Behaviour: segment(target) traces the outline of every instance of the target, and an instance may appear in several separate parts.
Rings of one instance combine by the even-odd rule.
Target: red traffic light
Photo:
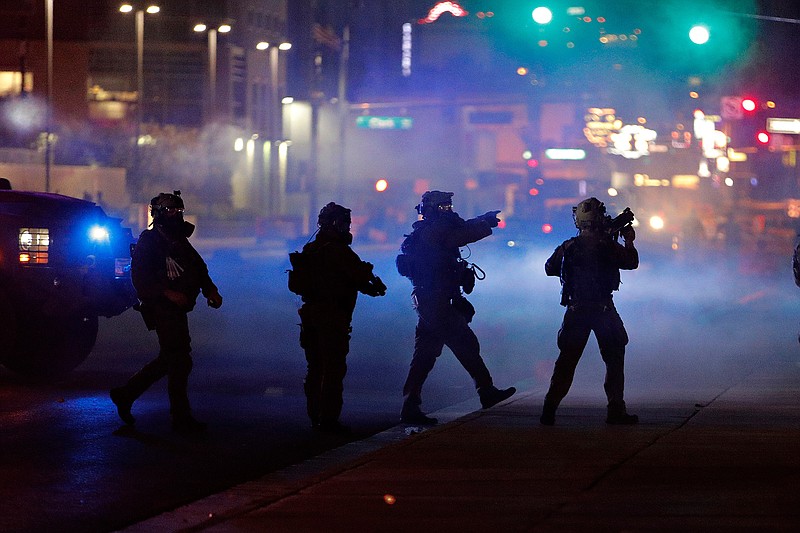
[[[756,140],[757,140],[759,144],[765,145],[769,143],[770,141],[770,136],[768,132],[764,131],[759,131],[756,135]]]
[[[744,111],[748,112],[752,112],[756,109],[757,105],[755,100],[751,98],[744,98],[741,103],[741,106]]]
[[[540,162],[536,159],[530,159],[528,160],[527,161],[527,166],[530,168],[534,168],[538,167],[539,163]]]

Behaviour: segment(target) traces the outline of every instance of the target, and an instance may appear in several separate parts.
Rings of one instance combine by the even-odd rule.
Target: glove
[[[635,229],[631,226],[624,226],[620,231],[620,235],[626,243],[632,243],[635,239]]]
[[[500,221],[497,215],[501,210],[497,210],[495,211],[490,211],[480,216],[476,217],[488,223],[491,228],[497,227]]]
[[[363,292],[369,296],[375,297],[380,296],[385,296],[387,288],[380,278],[376,276],[371,281],[368,286]]]
[[[207,296],[207,303],[211,308],[216,309],[220,308],[222,304],[222,297],[218,292],[213,293]]]

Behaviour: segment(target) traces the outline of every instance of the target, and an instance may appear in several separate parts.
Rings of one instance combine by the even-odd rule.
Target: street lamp
[[[288,42],[281,42],[277,44],[261,41],[256,44],[256,50],[269,51],[268,62],[268,68],[270,84],[269,117],[267,137],[270,147],[268,152],[265,147],[264,154],[269,156],[269,166],[268,213],[273,214],[280,213],[283,208],[283,199],[285,180],[285,176],[281,176],[281,168],[285,169],[285,160],[283,165],[279,159],[285,159],[286,155],[285,147],[281,150],[281,145],[283,141],[282,112],[283,114],[281,97],[279,93],[279,52],[291,50],[292,44]]]
[[[144,53],[144,13],[155,14],[160,11],[160,7],[153,4],[149,5],[145,8],[136,8],[131,4],[122,4],[119,9],[122,13],[129,13],[135,11],[136,40],[137,50],[137,92],[136,119],[134,145],[134,160],[133,164],[134,174],[137,186],[142,185],[139,183],[140,159],[140,150],[139,145],[141,133],[141,127],[143,120],[144,94],[144,75],[143,71]]]
[[[51,152],[52,116],[53,94],[53,0],[45,0],[46,22],[47,46],[47,106],[45,146],[45,192],[50,192]]]
[[[215,28],[209,28],[206,23],[201,22],[194,25],[193,30],[198,33],[207,32],[208,36],[209,68],[209,110],[207,115],[214,115],[216,108],[216,102],[217,92],[216,88],[217,66],[217,37],[218,33],[224,34],[230,32],[232,28],[229,24],[221,24]]]

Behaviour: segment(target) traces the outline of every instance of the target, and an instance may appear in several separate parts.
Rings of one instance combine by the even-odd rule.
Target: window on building
[[[24,86],[23,85],[23,77],[21,72],[4,71],[0,71],[0,97],[6,97],[20,95],[24,89],[25,92],[30,92],[33,87],[33,73],[25,73]]]

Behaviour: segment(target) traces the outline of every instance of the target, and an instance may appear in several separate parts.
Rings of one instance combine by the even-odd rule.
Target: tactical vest
[[[401,275],[410,279],[415,288],[423,288],[449,292],[459,292],[462,281],[466,276],[464,272],[468,263],[460,260],[460,255],[458,249],[447,250],[426,242],[422,234],[425,227],[421,225],[406,236],[401,246],[401,252],[396,259],[396,267]],[[474,287],[474,277],[471,283]]]
[[[611,293],[619,289],[620,281],[620,272],[614,261],[613,250],[613,242],[603,240],[591,241],[576,237],[571,239],[564,244],[564,256],[561,268],[562,294],[561,304],[566,306],[578,303],[605,303],[611,300]]]

